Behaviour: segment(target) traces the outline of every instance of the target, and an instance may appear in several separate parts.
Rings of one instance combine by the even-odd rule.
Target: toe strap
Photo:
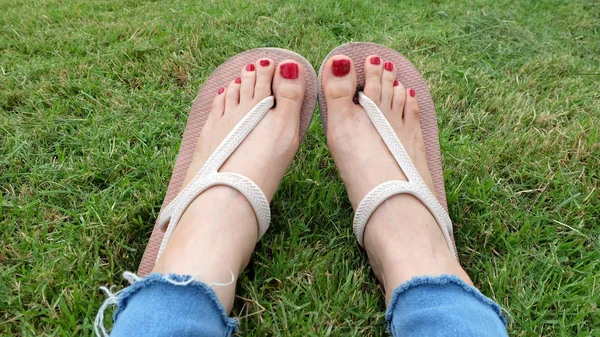
[[[362,199],[355,213],[354,222],[354,231],[362,247],[365,227],[371,215],[384,201],[394,195],[406,193],[413,195],[425,205],[434,217],[440,228],[454,257],[457,257],[456,250],[451,236],[452,230],[452,223],[447,213],[425,183],[396,134],[393,128],[379,108],[364,92],[359,92],[359,103],[365,110],[368,116],[397,163],[407,177],[408,181],[393,180],[378,185]]]
[[[434,217],[439,226],[454,257],[456,257],[456,251],[450,235],[452,232],[452,224],[448,215],[432,193],[428,189],[424,189],[419,185],[410,183],[406,181],[393,180],[382,183],[371,190],[361,201],[356,210],[353,224],[354,232],[360,245],[363,246],[363,238],[366,225],[369,219],[374,212],[381,204],[394,195],[403,194],[409,194],[415,197],[425,205]]]
[[[238,122],[207,160],[192,180],[183,189],[161,212],[157,223],[162,229],[166,228],[157,256],[157,261],[162,254],[172,233],[186,209],[199,195],[209,188],[218,185],[224,185],[232,187],[244,195],[251,205],[255,213],[259,228],[258,239],[259,241],[269,227],[270,219],[270,210],[268,200],[258,185],[248,178],[239,174],[228,172],[217,172],[223,164],[238,147],[261,120],[274,104],[274,96],[269,96],[261,101]]]

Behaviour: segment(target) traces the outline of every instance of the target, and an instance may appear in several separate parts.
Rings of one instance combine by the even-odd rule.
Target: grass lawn
[[[288,48],[305,56],[317,68],[330,49],[350,41],[371,41],[390,46],[407,56],[424,75],[436,103],[449,205],[461,261],[477,286],[510,312],[509,334],[516,336],[600,336],[600,23],[600,3],[593,1],[383,1],[327,3],[318,0],[264,1],[0,0],[0,336],[90,336],[96,311],[104,300],[99,285],[127,285],[119,274],[137,268],[169,181],[189,108],[200,85],[217,66],[235,54],[251,48],[269,46]],[[320,121],[317,116],[272,205],[272,227],[258,246],[250,266],[241,278],[234,310],[244,336],[385,336],[384,302],[364,252],[359,249],[351,230],[352,209],[326,145]]]

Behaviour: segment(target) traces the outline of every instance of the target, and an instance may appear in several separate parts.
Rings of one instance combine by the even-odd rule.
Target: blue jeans
[[[109,298],[108,302],[116,303],[118,307],[114,315],[115,324],[111,333],[112,337],[131,336],[211,336],[231,336],[236,330],[237,322],[228,316],[212,289],[204,283],[193,281],[191,276],[152,274],[146,278],[137,280],[129,287]],[[414,278],[396,289],[387,310],[386,317],[392,336],[507,336],[506,323],[499,306],[476,289],[455,276],[443,275],[439,277],[426,276]],[[103,306],[96,322],[101,327]]]

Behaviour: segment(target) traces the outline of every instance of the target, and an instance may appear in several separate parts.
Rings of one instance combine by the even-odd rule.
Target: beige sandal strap
[[[452,233],[452,223],[447,213],[435,197],[423,180],[400,141],[392,127],[376,104],[362,92],[359,92],[359,102],[364,109],[389,150],[409,181],[388,181],[377,186],[362,199],[356,210],[353,223],[354,233],[362,247],[365,227],[372,213],[386,200],[395,195],[406,193],[413,195],[426,206],[434,217],[440,228],[452,253],[456,258],[456,251],[450,233]]]
[[[248,199],[256,215],[259,228],[258,241],[263,236],[269,226],[270,220],[270,210],[268,200],[261,189],[252,180],[239,174],[231,173],[221,173],[217,171],[262,119],[274,104],[274,96],[269,96],[257,104],[230,132],[209,158],[193,179],[160,214],[158,224],[163,227],[168,224],[158,252],[157,259],[161,256],[173,231],[177,225],[181,217],[192,201],[208,188],[218,185],[227,185],[237,190]]]

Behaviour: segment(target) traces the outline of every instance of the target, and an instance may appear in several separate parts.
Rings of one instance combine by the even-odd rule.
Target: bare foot
[[[299,133],[300,113],[306,89],[304,70],[297,62],[290,60],[283,61],[277,67],[271,59],[260,59],[241,70],[241,75],[216,93],[211,111],[199,137],[195,154],[184,182],[184,187],[190,182],[216,148],[239,121],[261,100],[273,94],[277,103],[276,107],[270,110],[255,128],[222,166],[220,172],[235,172],[250,178],[261,188],[270,202],[299,146]],[[256,243],[258,232],[257,219],[247,199],[236,190],[225,186],[217,186],[209,189],[196,198],[186,210],[171,237],[161,257],[154,268],[154,272],[199,275],[198,279],[206,283],[226,283],[230,281],[232,272],[236,280],[248,263]],[[227,312],[231,310],[235,294],[235,281],[232,285],[213,287]]]
[[[368,221],[364,236],[364,246],[368,254],[374,273],[384,286],[388,303],[395,288],[415,276],[453,274],[470,283],[470,279],[454,258],[437,223],[426,207],[414,197],[404,194],[392,197],[379,206]],[[357,85],[356,71],[351,59],[343,55],[336,55],[329,60],[323,70],[322,83],[328,108],[327,141],[336,165],[345,184],[354,210],[368,192],[381,183],[391,180],[407,180],[362,107],[353,103],[353,98]],[[419,108],[415,90],[405,87],[396,80],[396,66],[373,54],[364,61],[365,83],[364,93],[377,104],[393,128],[426,184],[434,192],[433,183],[427,164],[424,143],[419,120]]]

